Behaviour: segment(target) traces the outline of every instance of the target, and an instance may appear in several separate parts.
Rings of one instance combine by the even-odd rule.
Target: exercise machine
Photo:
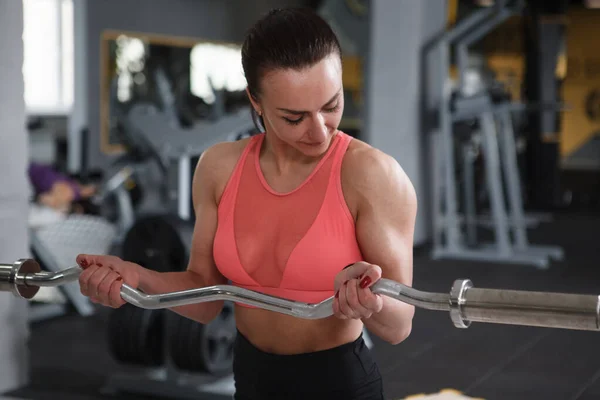
[[[64,219],[37,227],[30,228],[30,247],[33,254],[43,265],[45,270],[52,272],[58,272],[61,265],[72,262],[74,254],[84,253],[99,254],[109,254],[116,231],[114,225],[97,216],[71,214]],[[78,283],[74,282],[61,286],[59,289],[68,302],[80,316],[89,316],[95,313],[95,308],[89,299],[81,294]],[[36,312],[35,320],[39,320],[60,315],[67,312],[66,305],[54,311],[51,307],[47,312]]]
[[[531,245],[527,235],[527,228],[540,222],[535,216],[525,215],[518,167],[512,114],[535,111],[542,106],[513,102],[505,96],[498,96],[493,87],[485,87],[473,93],[466,90],[466,75],[469,68],[469,47],[478,41],[510,17],[521,13],[525,5],[524,1],[500,0],[492,7],[484,8],[465,18],[434,41],[427,53],[435,50],[440,57],[439,68],[440,82],[444,87],[437,111],[437,117],[440,146],[435,146],[437,152],[434,158],[433,192],[434,204],[433,221],[434,225],[432,258],[437,259],[449,258],[464,260],[509,263],[533,266],[542,269],[548,268],[551,260],[561,260],[564,256],[563,249],[557,246]],[[490,215],[482,220],[477,214],[474,183],[473,154],[479,151],[483,160],[485,173],[484,179],[489,199]],[[451,49],[455,52],[458,74],[458,87],[452,94],[446,87],[449,79],[451,55]],[[457,125],[466,123],[475,126],[479,131],[478,136],[473,134],[465,140],[456,134]],[[493,229],[493,241],[489,244],[478,239],[477,226],[487,226]],[[463,200],[462,205],[456,185],[462,172]]]
[[[184,127],[179,123],[168,78],[159,68],[155,75],[160,106],[152,104],[133,104],[126,110],[115,114],[124,143],[131,154],[127,154],[106,186],[112,197],[125,191],[124,184],[134,174],[142,189],[143,201],[134,209],[127,204],[128,196],[124,195],[123,207],[119,207],[121,236],[116,253],[123,259],[160,272],[185,270],[189,258],[194,222],[191,190],[193,174],[197,160],[207,148],[221,142],[239,140],[256,133],[249,107],[241,107],[227,114],[217,112],[214,118],[190,122]],[[197,399],[230,399],[234,391],[231,373],[234,341],[236,333],[233,310],[230,304],[226,304],[219,316],[209,324],[204,325],[163,310],[145,310],[129,305],[111,311],[108,327],[108,343],[111,354],[118,362],[136,367],[137,372],[111,375],[103,389],[106,394],[121,392],[166,397]]]

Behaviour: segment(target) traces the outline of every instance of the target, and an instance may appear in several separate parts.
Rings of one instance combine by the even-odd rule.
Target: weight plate
[[[128,359],[131,364],[138,365],[140,357],[139,350],[137,344],[137,327],[140,322],[140,314],[135,306],[127,304],[122,307],[126,307],[127,311],[127,319],[124,324],[125,330],[125,336],[127,344],[127,349]]]
[[[123,312],[121,309],[115,309],[110,312],[107,328],[108,345],[110,354],[118,361],[122,361],[122,352],[120,344],[121,334],[121,324],[119,320]]]
[[[128,323],[130,316],[131,309],[125,305],[118,309],[112,310],[109,319],[108,327],[109,347],[111,353],[116,360],[123,363],[131,363],[132,361],[131,348],[128,331]]]
[[[209,324],[204,326],[198,338],[200,353],[202,356],[201,368],[215,375],[223,375],[231,372],[233,360],[233,350],[236,334],[236,329],[233,306],[229,303],[225,303],[222,312]]]
[[[188,325],[189,332],[188,343],[188,364],[187,369],[193,371],[203,369],[198,365],[201,365],[201,356],[198,345],[198,338],[201,334],[201,330],[204,329],[204,325],[200,323],[195,321],[189,320]]]
[[[127,233],[123,241],[121,258],[139,264],[149,269],[161,272],[180,271],[186,269],[189,256],[189,249],[193,228],[192,224],[182,220],[176,216],[166,215],[153,215],[139,218]]]
[[[138,339],[137,344],[139,355],[139,359],[141,364],[149,366],[157,366],[162,364],[164,356],[164,349],[162,340],[163,336],[163,310],[152,310],[140,309],[140,322],[137,328]]]
[[[182,317],[177,334],[178,342],[178,359],[173,362],[180,369],[192,372],[199,372],[208,373],[215,376],[222,376],[231,372],[233,360],[233,345],[235,340],[236,330],[233,307],[230,303],[225,303],[222,312],[212,321],[207,326]]]
[[[188,335],[187,322],[187,318],[175,313],[170,316],[172,329],[170,329],[169,347],[170,357],[172,362],[178,369],[187,370],[187,360],[189,349],[187,341]]]
[[[233,307],[230,303],[225,303],[222,311],[210,324],[205,325],[179,315],[172,316],[177,320],[174,324],[175,328],[171,332],[171,336],[169,340],[171,360],[177,368],[184,371],[208,373],[214,376],[222,376],[231,372],[233,360],[233,345],[235,340],[236,330]]]

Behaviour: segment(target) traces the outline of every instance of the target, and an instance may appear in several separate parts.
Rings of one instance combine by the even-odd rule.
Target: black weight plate
[[[116,361],[122,362],[124,358],[121,344],[122,336],[122,325],[121,320],[124,312],[122,308],[111,310],[109,317],[107,333],[108,339],[108,343],[109,351]]]
[[[109,348],[116,361],[124,363],[133,363],[134,361],[131,352],[131,345],[129,332],[130,326],[129,327],[130,322],[131,306],[125,305],[112,311],[109,320]]]
[[[193,340],[193,330],[195,322],[189,318],[181,317],[182,319],[180,327],[180,353],[181,357],[180,364],[182,369],[187,371],[191,371],[192,365],[193,350],[190,346]]]
[[[198,339],[200,332],[203,328],[203,324],[196,321],[191,321],[191,319],[188,323],[189,325],[188,350],[188,365],[187,369],[191,371],[195,371],[199,370],[198,364],[200,364],[199,360],[201,360],[201,351],[198,345]]]
[[[177,347],[178,335],[177,335],[179,323],[179,316],[173,312],[168,311],[169,314],[166,316],[168,327],[167,331],[168,335],[167,341],[168,345],[168,356],[171,362],[176,366],[177,353]]]
[[[139,314],[138,321],[137,325],[135,327],[136,343],[135,347],[138,354],[138,363],[146,365],[146,359],[147,359],[145,338],[146,332],[148,328],[149,322],[149,315],[148,311],[152,311],[139,308],[136,312]]]
[[[137,327],[138,335],[138,350],[140,354],[140,363],[149,366],[157,366],[162,364],[163,357],[162,334],[163,329],[162,322],[162,310],[149,310],[141,309],[141,318],[139,326]]]
[[[161,272],[178,271],[185,269],[189,255],[189,247],[193,230],[193,224],[182,220],[176,216],[166,215],[153,215],[139,218],[127,233],[123,241],[121,258],[139,264],[147,268]]]
[[[164,336],[165,310],[150,310],[152,311],[150,323],[146,336],[146,351],[152,356],[148,358],[148,365],[155,366],[163,365],[165,356],[164,345],[165,347]]]
[[[139,365],[145,365],[145,352],[143,336],[144,336],[146,327],[145,324],[146,315],[149,310],[147,310],[140,308],[136,307],[133,315],[131,329],[132,327],[132,338],[135,338],[133,348],[135,349],[136,359],[136,363]]]
[[[124,334],[126,339],[128,359],[131,364],[138,365],[140,357],[137,345],[137,326],[139,326],[140,321],[140,314],[138,310],[135,306],[128,304],[124,305],[124,307],[127,307],[127,321],[125,321],[124,328],[125,332]]]
[[[172,317],[174,329],[170,332],[171,336],[169,339],[170,347],[170,355],[172,363],[179,369],[184,370],[187,368],[186,363],[187,353],[189,350],[187,346],[187,339],[188,335],[186,318],[180,315],[174,313]]]

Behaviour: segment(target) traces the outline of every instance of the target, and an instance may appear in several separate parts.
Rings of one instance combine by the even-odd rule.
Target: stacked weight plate
[[[231,372],[233,360],[233,348],[236,332],[233,304],[226,302],[221,313],[212,321],[205,325],[180,316],[174,317],[169,340],[169,354],[174,365],[182,371],[205,373],[215,376],[222,376]]]
[[[108,330],[109,347],[114,358],[121,363],[142,366],[159,366],[164,364],[166,354],[165,343],[168,343],[168,355],[172,363],[177,369],[188,372],[195,372],[218,376],[226,375],[231,371],[233,356],[233,344],[236,332],[233,305],[226,303],[221,314],[209,324],[204,325],[167,310],[146,310],[127,304],[111,312]],[[185,270],[189,257],[189,252],[193,230],[193,223],[182,220],[175,216],[159,216],[155,215],[139,218],[124,238],[121,256],[124,260],[133,262],[159,272],[173,272]],[[165,332],[169,335],[165,342]]]
[[[189,255],[189,245],[193,228],[186,222],[171,216],[153,215],[139,218],[127,233],[122,243],[121,258],[127,261],[136,263],[146,268],[160,272],[172,272],[181,271],[186,268]],[[109,347],[114,358],[121,363],[142,366],[158,366],[164,364],[164,356],[165,310],[147,310],[127,304],[118,309],[111,311],[108,327],[108,335]]]

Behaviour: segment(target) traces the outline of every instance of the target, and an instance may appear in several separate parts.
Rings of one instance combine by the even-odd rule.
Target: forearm
[[[174,272],[159,272],[143,268],[140,268],[140,282],[138,288],[146,294],[160,294],[204,287],[211,285],[209,282],[205,282],[202,276],[192,271]],[[213,301],[207,302],[175,307],[169,309],[188,318],[195,320],[201,323],[208,323],[218,315],[223,305],[223,301]]]
[[[383,306],[380,312],[372,315],[370,318],[361,319],[369,331],[386,341],[393,344],[398,344],[403,341],[409,336],[412,326],[412,321],[414,314],[414,306],[405,303],[387,296],[382,296]]]

